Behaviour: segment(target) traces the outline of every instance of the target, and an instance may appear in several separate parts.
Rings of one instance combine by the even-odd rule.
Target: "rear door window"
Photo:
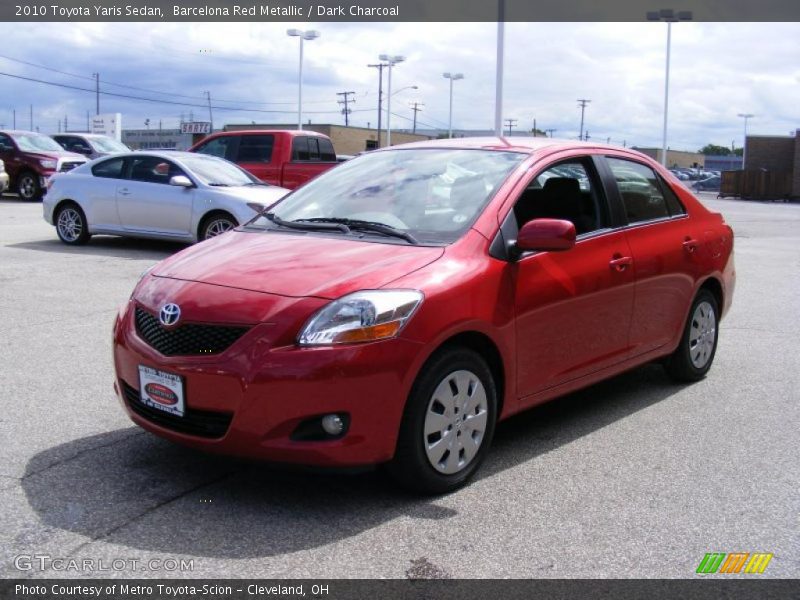
[[[237,140],[237,136],[223,136],[211,140],[200,146],[196,150],[198,153],[211,155],[233,161],[235,160],[234,151]]]
[[[242,135],[239,141],[238,155],[235,162],[248,163],[270,163],[274,145],[274,135]]]
[[[606,157],[607,162],[615,178],[624,206],[628,222],[631,224],[670,217],[670,212],[656,174],[649,166],[630,160]]]

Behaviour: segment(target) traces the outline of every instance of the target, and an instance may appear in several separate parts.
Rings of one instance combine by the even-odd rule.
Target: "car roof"
[[[17,134],[36,135],[40,135],[46,137],[50,137],[49,135],[30,130],[18,130],[11,129],[7,130],[0,130],[0,133],[11,135]]]
[[[482,137],[441,139],[407,143],[402,145],[402,148],[474,149],[501,150],[519,152],[529,154],[545,149],[553,151],[581,148],[592,149],[623,150],[637,154],[639,153],[630,149],[612,145],[553,138],[535,137],[504,137]]]
[[[312,130],[280,129],[241,129],[243,130],[220,131],[209,135],[208,137],[215,136],[213,137],[239,135],[273,134],[278,133],[287,134],[293,137],[300,136],[310,136],[327,137],[326,135]]]

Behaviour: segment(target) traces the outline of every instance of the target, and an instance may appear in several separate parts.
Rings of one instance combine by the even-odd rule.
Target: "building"
[[[711,171],[725,171],[740,170],[742,167],[742,156],[732,155],[705,155],[705,169]]]
[[[697,152],[680,151],[667,149],[667,159],[666,166],[669,168],[708,168],[705,162],[706,156]],[[661,148],[643,147],[633,147],[633,149],[643,153],[660,163],[662,163],[663,150]]]
[[[142,149],[146,150],[161,149],[186,150],[191,147],[193,138],[192,134],[183,134],[180,129],[162,129],[128,129],[122,131],[122,142],[130,148],[134,150]]]
[[[760,171],[785,181],[783,187],[791,197],[800,197],[800,129],[797,129],[794,135],[784,136],[762,135],[748,135],[745,142],[745,171],[749,172]]]
[[[303,126],[305,130],[317,132],[328,136],[332,141],[337,154],[351,155],[378,147],[377,129],[329,124],[310,124]],[[297,124],[231,124],[224,127],[223,131],[235,131],[260,129],[285,130],[297,130]],[[417,134],[393,130],[391,136],[392,145],[400,144],[431,139],[430,135]],[[381,145],[386,146],[386,129],[381,131]]]

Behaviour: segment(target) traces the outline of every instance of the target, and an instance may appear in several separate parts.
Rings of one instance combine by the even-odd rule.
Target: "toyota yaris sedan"
[[[661,360],[670,375],[683,382],[704,378],[714,359],[721,319],[729,308],[734,287],[733,232],[720,215],[706,209],[669,172],[642,154],[621,148],[546,139],[475,138],[410,144],[361,155],[318,177],[241,227],[168,258],[145,273],[119,314],[114,327],[115,388],[132,421],[155,434],[198,449],[281,462],[341,467],[383,464],[400,483],[424,493],[444,493],[464,484],[477,470],[489,450],[496,423],[516,413],[650,361]]]

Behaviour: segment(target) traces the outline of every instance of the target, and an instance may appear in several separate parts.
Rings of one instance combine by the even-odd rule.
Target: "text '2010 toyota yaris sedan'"
[[[244,226],[167,258],[145,274],[117,318],[114,331],[115,388],[134,422],[153,433],[196,448],[268,460],[326,466],[357,466],[386,463],[393,476],[406,486],[428,493],[448,492],[467,481],[487,454],[497,420],[649,361],[662,358],[669,374],[683,382],[703,378],[714,360],[720,320],[730,306],[734,285],[733,232],[720,215],[705,209],[667,170],[639,153],[615,147],[553,140],[484,138],[416,143],[364,154],[320,176]]]

